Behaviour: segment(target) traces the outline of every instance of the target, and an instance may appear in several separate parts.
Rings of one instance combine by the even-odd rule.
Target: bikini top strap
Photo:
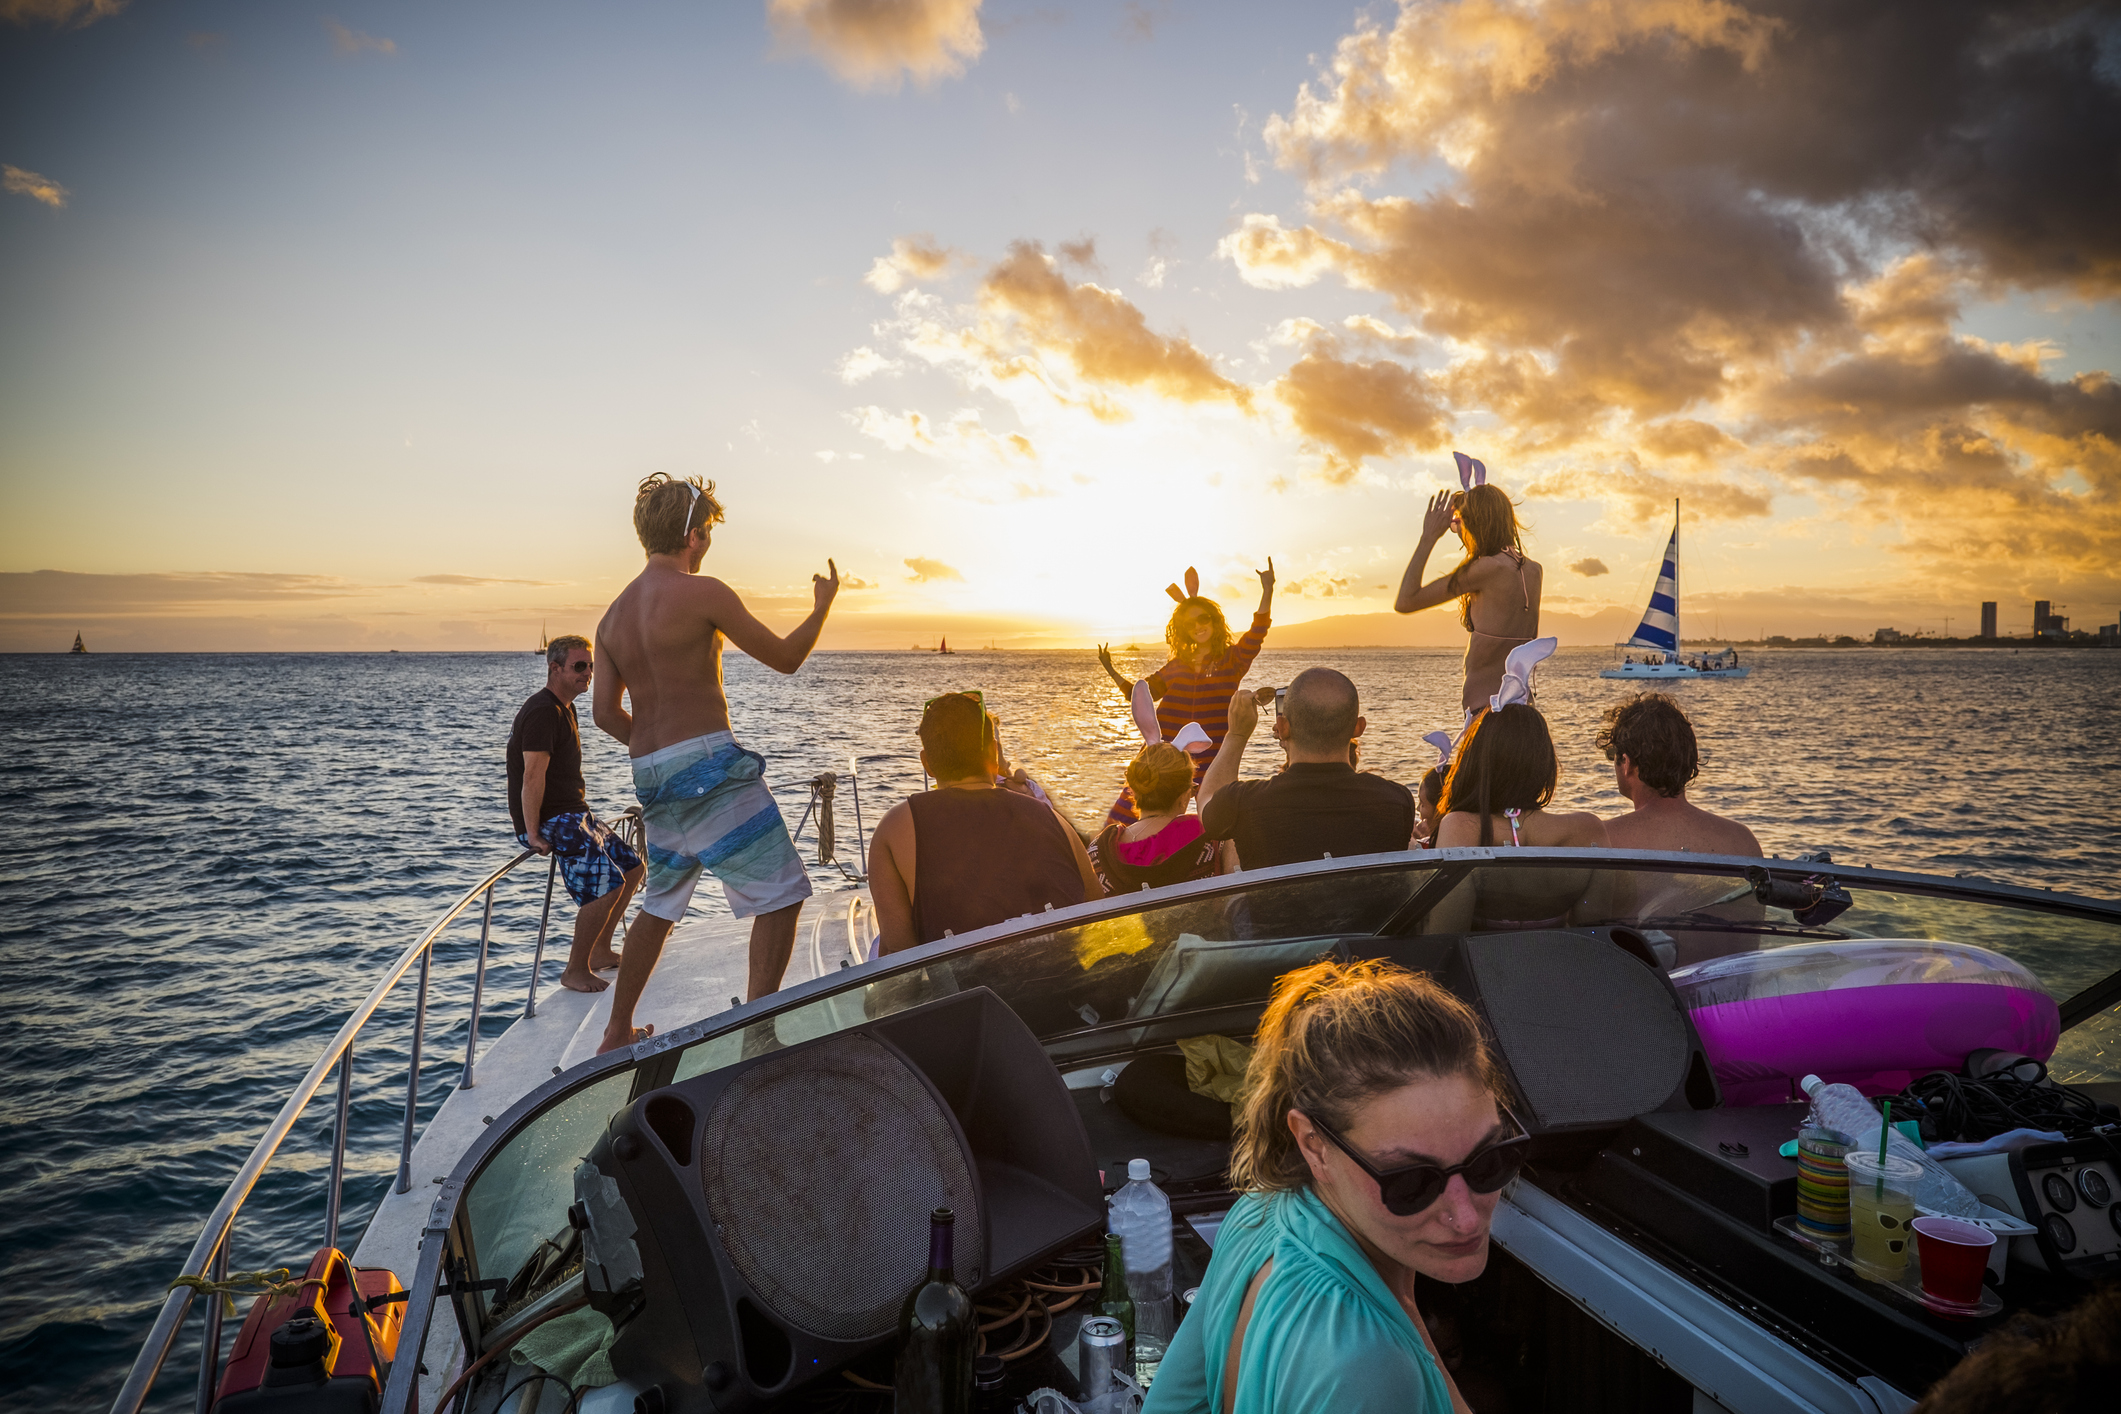
[[[1503,812],[1509,823],[1512,835],[1512,845],[1522,846],[1519,832],[1519,818],[1522,813],[1520,808],[1508,808]]]

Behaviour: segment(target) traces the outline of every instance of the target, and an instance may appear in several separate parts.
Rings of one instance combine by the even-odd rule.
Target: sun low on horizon
[[[1271,556],[1280,642],[1453,645],[1464,637],[1451,610],[1391,613],[1426,502],[1467,452],[1514,498],[1545,576],[1545,631],[1602,646],[1634,624],[1679,510],[1691,635],[1971,633],[1985,601],[2022,634],[2037,600],[2093,629],[2121,607],[2121,20],[2110,7],[1678,0],[1658,5],[1474,0],[1319,6],[932,0],[753,0],[731,5],[347,4],[302,13],[256,3],[9,0],[0,10],[0,507],[0,642],[15,652],[196,650],[509,649],[588,629],[642,561],[630,518],[635,484],[651,473],[711,478],[728,511],[706,563],[771,624],[793,623],[829,557],[844,575],[824,647],[1154,645],[1186,569],[1241,623]]]

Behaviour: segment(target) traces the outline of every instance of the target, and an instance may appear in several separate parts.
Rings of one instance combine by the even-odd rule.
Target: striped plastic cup
[[[1851,1236],[1848,1171],[1844,1160],[1851,1140],[1835,1130],[1809,1127],[1800,1131],[1798,1142],[1797,1220],[1800,1232],[1818,1241],[1847,1241]]]

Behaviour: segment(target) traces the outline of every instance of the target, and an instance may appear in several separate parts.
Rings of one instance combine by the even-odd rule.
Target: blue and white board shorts
[[[744,918],[781,909],[810,897],[812,887],[776,802],[763,782],[763,756],[739,747],[727,731],[699,736],[632,760],[635,790],[643,809],[649,860],[643,911],[672,923],[682,919],[703,869],[720,881],[734,917]]]
[[[590,811],[552,816],[540,821],[540,834],[551,847],[569,895],[578,906],[607,895],[620,886],[624,877],[642,862],[632,849]],[[515,836],[522,847],[529,848],[526,834]]]

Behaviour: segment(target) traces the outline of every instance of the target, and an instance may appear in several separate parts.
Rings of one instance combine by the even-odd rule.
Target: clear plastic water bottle
[[[1109,1230],[1121,1240],[1128,1291],[1135,1306],[1135,1362],[1138,1382],[1145,1388],[1151,1383],[1173,1333],[1172,1294],[1173,1247],[1171,1206],[1167,1197],[1151,1180],[1148,1160],[1136,1158],[1128,1164],[1128,1182],[1109,1198]]]
[[[1807,1075],[1799,1083],[1811,1101],[1813,1122],[1817,1125],[1850,1136],[1852,1152],[1877,1153],[1883,1118],[1870,1100],[1853,1087],[1842,1083],[1826,1084],[1816,1075]],[[1924,1171],[1914,1195],[1917,1206],[1961,1218],[1978,1216],[1982,1205],[1969,1190],[1925,1152],[1895,1129],[1888,1138],[1888,1152],[1916,1163]]]

